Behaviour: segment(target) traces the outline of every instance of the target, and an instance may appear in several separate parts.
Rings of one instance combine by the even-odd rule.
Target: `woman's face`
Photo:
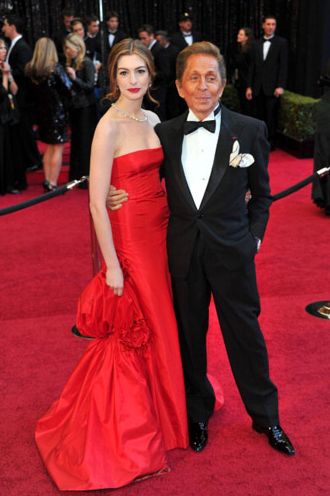
[[[79,22],[79,23],[77,22],[74,26],[72,31],[76,34],[82,38],[84,38],[85,34],[85,32],[83,24]]]
[[[75,48],[70,45],[65,45],[65,55],[71,60],[76,58],[79,52],[78,49]]]
[[[7,53],[7,49],[5,44],[4,43],[0,43],[0,60],[1,62],[5,61]]]
[[[244,29],[240,29],[237,36],[237,42],[243,44],[247,42],[248,38],[248,36],[246,34]]]
[[[120,93],[121,97],[124,97],[130,100],[137,100],[142,99],[146,92],[151,81],[150,75],[146,64],[142,58],[135,54],[130,55],[126,55],[119,58],[118,62],[116,80]]]

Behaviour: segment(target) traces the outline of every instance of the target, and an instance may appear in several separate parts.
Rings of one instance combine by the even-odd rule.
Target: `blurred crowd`
[[[0,193],[18,193],[27,188],[26,171],[43,168],[44,174],[43,189],[47,191],[56,190],[61,169],[64,144],[70,139],[70,159],[69,178],[73,180],[89,174],[89,159],[91,144],[97,121],[111,103],[105,97],[110,90],[106,62],[113,46],[126,37],[136,37],[151,50],[155,63],[156,75],[150,92],[158,104],[145,103],[145,107],[156,112],[161,120],[171,119],[186,110],[185,101],[179,97],[175,83],[176,56],[188,45],[206,38],[194,29],[193,20],[189,13],[184,13],[178,18],[178,31],[171,34],[164,30],[156,30],[149,24],[142,25],[136,33],[126,33],[121,29],[119,14],[113,11],[106,14],[102,33],[99,18],[93,14],[81,19],[71,9],[65,9],[62,13],[61,28],[53,37],[43,37],[37,40],[33,50],[23,38],[23,20],[12,14],[5,15],[2,21],[2,37],[0,43]],[[251,28],[245,27],[239,29],[236,41],[230,45],[226,53],[227,67],[227,81],[236,87],[239,98],[241,112],[261,118],[267,123],[271,145],[275,147],[276,115],[278,100],[285,88],[287,73],[287,41],[275,34],[277,20],[272,16],[266,16],[263,20],[263,37],[255,41]],[[46,144],[42,158],[36,143],[36,138]]]

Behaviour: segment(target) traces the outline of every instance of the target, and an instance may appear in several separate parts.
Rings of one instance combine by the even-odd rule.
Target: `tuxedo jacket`
[[[120,30],[117,30],[114,39],[112,46],[110,48],[109,39],[109,34],[110,34],[106,29],[104,35],[105,43],[105,47],[107,56],[109,55],[111,50],[113,46],[124,39],[128,38],[127,34]]]
[[[18,91],[16,97],[17,102],[19,107],[21,108],[29,106],[29,101],[28,103],[27,96],[28,80],[25,74],[25,67],[27,63],[31,60],[32,56],[32,51],[30,47],[23,38],[22,38],[17,41],[12,50],[9,56],[8,62],[11,68],[12,73],[16,83],[18,87]]]
[[[170,213],[167,241],[167,246],[170,272],[175,277],[185,277],[189,270],[192,253],[197,236],[200,235],[209,251],[218,263],[232,270],[236,270],[252,260],[257,250],[257,242],[255,238],[263,238],[268,219],[271,200],[267,168],[269,152],[265,122],[233,112],[222,106],[220,131],[211,174],[200,208],[196,207],[190,192],[184,173],[181,160],[183,137],[183,126],[188,114],[186,113],[156,126],[155,130],[159,137],[164,151],[164,160],[161,173],[165,177]],[[240,153],[250,153],[254,158],[254,163],[246,168],[229,166],[233,144],[237,140],[240,146]],[[247,190],[251,190],[252,197],[247,204],[245,199]]]
[[[179,31],[171,35],[171,41],[174,45],[178,47],[180,51],[187,47],[188,45],[184,36],[181,31]],[[202,38],[199,32],[193,30],[192,32],[193,42],[197,42],[202,41]]]
[[[248,86],[252,87],[253,95],[257,96],[262,88],[265,95],[269,96],[273,95],[275,88],[280,87],[285,88],[286,86],[288,65],[288,52],[287,41],[283,38],[275,35],[272,39],[266,59],[263,61],[263,39],[257,41],[254,51],[253,51],[251,64],[248,76]]]

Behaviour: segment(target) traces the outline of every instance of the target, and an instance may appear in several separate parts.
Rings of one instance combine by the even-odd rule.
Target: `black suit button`
[[[203,212],[202,214],[201,212],[198,216],[198,219],[202,219],[204,216]]]

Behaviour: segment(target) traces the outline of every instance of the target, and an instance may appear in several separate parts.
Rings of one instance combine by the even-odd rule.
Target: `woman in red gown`
[[[159,169],[163,156],[162,149],[153,128],[158,119],[154,113],[140,109],[143,98],[148,91],[154,72],[151,54],[140,42],[126,39],[112,50],[109,70],[112,90],[110,96],[115,102],[100,121],[94,137],[91,159],[90,186],[91,211],[104,262],[103,270],[92,280],[80,297],[77,316],[77,326],[81,334],[98,338],[91,342],[68,381],[60,397],[38,422],[36,432],[36,442],[47,469],[60,490],[82,490],[120,487],[140,478],[168,470],[166,451],[175,448],[187,448],[188,442],[184,387],[175,317],[172,303],[165,242],[168,217],[167,200],[159,179]],[[124,208],[109,213],[105,205],[111,179],[113,185],[128,192],[129,200]]]

